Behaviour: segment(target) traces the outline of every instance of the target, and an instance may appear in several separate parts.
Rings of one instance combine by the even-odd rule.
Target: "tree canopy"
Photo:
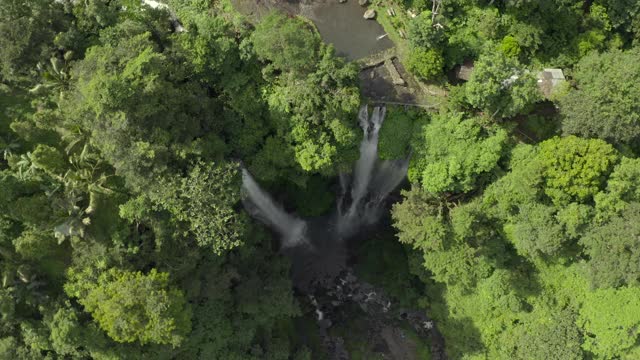
[[[380,341],[402,328],[402,345],[417,358],[446,357],[453,359],[640,359],[640,50],[640,2],[633,0],[594,0],[488,1],[470,0],[373,2],[382,31],[372,21],[365,23],[395,44],[388,52],[406,82],[404,90],[386,83],[385,67],[363,72],[380,54],[353,62],[345,58],[317,31],[314,7],[329,4],[260,3],[246,9],[236,2],[192,0],[141,1],[2,0],[0,8],[0,359],[147,359],[304,360],[330,358],[342,347],[354,358],[388,357]],[[314,245],[280,251],[278,236],[249,215],[245,171],[288,212],[304,218]],[[331,262],[344,261],[369,291],[363,306],[353,306],[359,295],[341,304],[333,299],[346,288],[317,285],[301,286],[295,274],[326,251]],[[386,116],[377,138],[357,120],[359,107],[386,104]],[[562,68],[566,79],[544,100],[539,85],[540,70]],[[353,237],[335,235],[344,220],[366,224]],[[368,165],[354,169],[364,132],[363,152],[379,155]],[[361,199],[348,180],[365,176],[372,180]],[[415,328],[397,325],[401,307]],[[370,297],[390,298],[380,313]],[[361,91],[362,83],[374,82],[376,92]],[[425,338],[443,335],[443,347]],[[372,223],[374,209],[382,220]]]
[[[640,65],[635,61],[640,55],[640,49],[625,51],[615,50],[600,54],[595,52],[585,57],[577,64],[574,76],[577,87],[560,100],[560,108],[563,115],[562,129],[566,134],[576,134],[587,137],[596,137],[610,141],[616,144],[630,143],[638,139],[640,132],[639,86],[640,80]]]

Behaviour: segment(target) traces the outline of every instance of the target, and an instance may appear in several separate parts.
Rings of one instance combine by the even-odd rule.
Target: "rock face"
[[[392,79],[393,84],[396,85],[400,86],[404,86],[407,84],[406,83],[403,79],[400,74],[397,70],[393,62],[393,59],[387,59],[384,63],[384,64],[388,71]]]
[[[375,10],[371,9],[368,9],[364,14],[363,18],[364,17],[366,19],[374,19],[376,17],[376,13]]]
[[[361,6],[365,6],[367,5],[369,1],[367,0],[358,0],[359,5]]]

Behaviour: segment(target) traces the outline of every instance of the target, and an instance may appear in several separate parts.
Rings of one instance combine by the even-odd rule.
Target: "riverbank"
[[[363,97],[372,103],[413,106],[421,107],[431,111],[439,109],[446,102],[446,90],[419,81],[402,66],[408,52],[406,40],[401,39],[391,24],[389,16],[381,3],[374,3],[361,7],[356,0],[348,0],[344,3],[327,0],[295,0],[287,1],[265,0],[224,0],[250,22],[255,23],[272,11],[281,11],[294,16],[299,16],[313,24],[325,43],[334,45],[337,54],[357,63],[362,69],[359,77]],[[374,9],[378,12],[375,20],[366,20],[362,17],[366,9]]]

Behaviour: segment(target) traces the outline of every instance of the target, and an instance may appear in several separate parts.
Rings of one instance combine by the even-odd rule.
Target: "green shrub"
[[[436,50],[430,49],[414,48],[411,53],[408,60],[408,67],[410,71],[419,77],[426,80],[430,80],[435,78],[442,73],[442,71],[444,64],[444,60],[442,54]]]

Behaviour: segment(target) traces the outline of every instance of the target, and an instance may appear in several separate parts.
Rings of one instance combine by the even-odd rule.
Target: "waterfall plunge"
[[[405,159],[378,162],[377,150],[379,131],[383,123],[386,111],[385,107],[375,107],[369,119],[367,105],[361,107],[358,117],[359,123],[363,130],[363,139],[360,145],[360,157],[356,163],[352,177],[352,184],[349,192],[349,176],[340,173],[341,194],[337,198],[336,233],[336,238],[343,239],[353,235],[362,225],[375,223],[382,213],[382,204],[384,200],[400,183],[406,175],[409,161]],[[251,215],[276,230],[282,237],[282,248],[289,248],[304,244],[309,244],[306,234],[307,226],[306,222],[286,212],[263,190],[259,186],[246,169],[243,169],[243,188],[247,195],[244,204]],[[349,206],[344,213],[343,209],[348,202]],[[350,204],[347,198],[350,195]]]
[[[305,241],[305,237],[306,223],[302,220],[287,213],[279,206],[275,203],[268,193],[261,189],[257,183],[246,169],[242,169],[242,180],[243,188],[248,197],[244,200],[250,199],[250,203],[244,202],[246,208],[251,215],[275,229],[282,237],[282,247],[291,247],[299,245]]]
[[[345,214],[340,213],[342,209],[338,209],[337,229],[342,238],[352,236],[362,225],[375,223],[381,215],[382,203],[388,194],[399,185],[406,175],[408,164],[408,159],[388,161],[382,161],[376,165],[378,157],[377,149],[380,129],[384,120],[386,112],[386,107],[374,107],[372,116],[369,120],[366,104],[360,109],[359,121],[364,133],[362,142],[360,146],[360,157],[356,163],[355,167],[353,183],[351,191],[351,203]],[[347,189],[343,187],[342,192],[343,199],[347,193]],[[346,201],[340,198],[337,205],[341,206]],[[345,186],[342,181],[340,186]]]

